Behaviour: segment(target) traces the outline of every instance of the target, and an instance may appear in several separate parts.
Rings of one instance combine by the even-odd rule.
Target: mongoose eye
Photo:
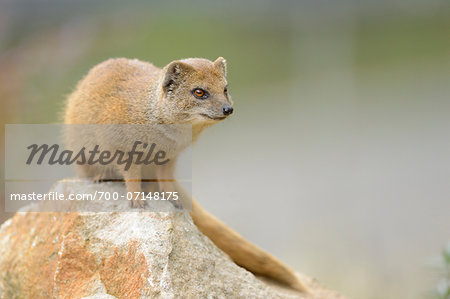
[[[202,89],[198,88],[197,88],[195,89],[194,89],[192,93],[193,93],[194,96],[198,99],[206,99],[208,96],[207,92]]]

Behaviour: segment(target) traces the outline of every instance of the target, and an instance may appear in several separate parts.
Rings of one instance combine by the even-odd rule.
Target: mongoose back
[[[122,58],[108,60],[94,67],[78,84],[74,92],[68,97],[65,113],[65,124],[191,124],[192,136],[188,141],[181,138],[169,147],[173,148],[169,153],[171,163],[163,167],[158,167],[155,174],[157,178],[172,177],[177,156],[208,127],[224,119],[233,112],[233,103],[228,91],[226,75],[227,69],[225,58],[220,57],[213,62],[207,59],[193,58],[173,61],[161,69],[147,62]],[[207,212],[193,199],[191,215],[197,227],[238,264],[255,274],[268,277],[301,291],[307,291],[306,287],[299,279],[294,272],[274,257],[249,242]],[[149,171],[144,167],[133,166],[128,171],[112,166],[100,169],[90,165],[83,165],[81,175],[97,180],[102,180],[107,173],[113,173],[124,180],[128,191],[139,193],[142,189],[141,179],[143,173]],[[119,131],[117,136],[113,137],[108,142],[119,149],[124,137]],[[134,208],[143,206],[142,201],[132,201]],[[164,130],[159,134],[166,135],[176,135],[180,132],[168,132]],[[160,188],[166,189],[165,182],[160,182]],[[165,142],[164,136],[159,141]]]

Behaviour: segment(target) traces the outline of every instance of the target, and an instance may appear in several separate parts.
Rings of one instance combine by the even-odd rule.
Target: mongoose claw
[[[100,175],[97,175],[93,177],[92,180],[93,182],[97,184],[102,182],[102,179]]]

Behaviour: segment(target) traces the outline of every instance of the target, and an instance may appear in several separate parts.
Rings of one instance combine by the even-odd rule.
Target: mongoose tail
[[[292,270],[272,255],[253,244],[240,235],[204,209],[192,198],[192,209],[191,216],[195,224],[201,232],[213,241],[213,243],[226,253],[237,264],[255,274],[270,278],[282,283],[302,292],[308,292],[308,288],[296,275]]]

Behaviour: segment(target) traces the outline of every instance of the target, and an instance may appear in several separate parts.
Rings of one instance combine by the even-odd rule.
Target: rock
[[[39,206],[29,206],[2,225],[0,231],[0,298],[87,298],[92,299],[129,298],[303,298],[301,294],[289,289],[260,280],[251,273],[233,263],[230,259],[196,228],[188,212],[175,211],[168,202],[168,212],[154,212],[131,210],[126,200],[112,202],[120,212],[33,212],[41,210]],[[54,190],[76,193],[86,192],[100,187],[85,181],[75,183],[65,180],[56,184]],[[320,289],[310,280],[312,287],[318,291],[310,298],[340,298],[336,294]],[[124,186],[101,184],[101,188],[112,191]]]

